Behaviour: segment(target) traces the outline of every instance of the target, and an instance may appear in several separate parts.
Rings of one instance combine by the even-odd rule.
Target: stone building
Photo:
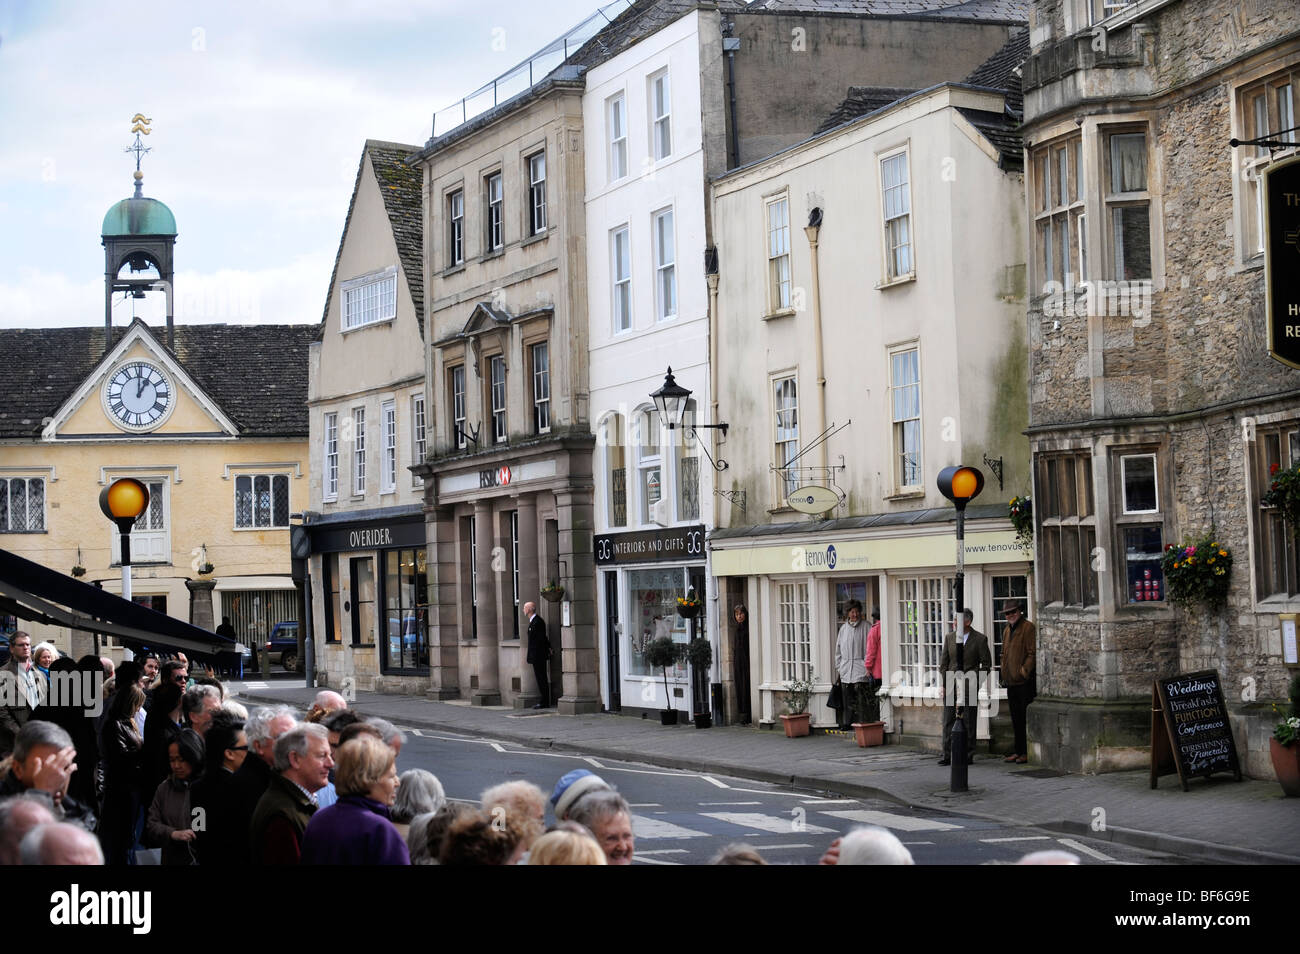
[[[1300,609],[1296,546],[1277,514],[1259,504],[1272,467],[1300,463],[1300,377],[1269,355],[1266,337],[1259,172],[1294,149],[1295,82],[1300,72],[1300,5],[1262,0],[1036,0],[1031,15],[1032,54],[1023,68],[1030,261],[1030,437],[1033,448],[1040,698],[1030,707],[1030,740],[1039,759],[1060,769],[1096,771],[1146,764],[1153,679],[1183,671],[1219,670],[1244,771],[1270,777],[1267,740],[1274,720],[1265,701],[1286,695],[1278,614]],[[1164,548],[1209,533],[1234,560],[1227,606],[1220,611],[1171,605],[1159,561]],[[1282,147],[1229,146],[1229,138],[1254,139],[1272,134]]]
[[[967,514],[965,604],[975,611],[975,628],[996,636],[1004,597],[1026,594],[1029,559],[1007,520],[1006,497],[1028,483],[1028,447],[1025,441],[1022,226],[1023,183],[1015,69],[1028,47],[1024,28],[964,80],[924,88],[854,87],[808,141],[714,179],[711,190],[713,237],[717,250],[718,391],[728,431],[729,470],[719,478],[730,499],[718,505],[720,527],[709,535],[710,562],[726,607],[724,652],[729,662],[745,654],[735,641],[730,609],[743,602],[749,610],[748,680],[724,666],[729,702],[767,724],[775,722],[791,680],[814,678],[814,724],[835,724],[824,698],[835,676],[834,638],[852,599],[881,612],[886,726],[898,739],[935,744],[940,733],[938,654],[957,610],[953,588],[955,541],[952,506],[936,488],[942,468],[965,463],[983,469],[988,483]],[[748,683],[750,698],[736,700],[734,686]],[[801,502],[809,493],[828,495],[814,507]],[[987,705],[979,737],[989,739]]]
[[[99,510],[99,491],[118,477],[133,477],[148,485],[151,501],[131,533],[133,601],[209,631],[227,615],[244,644],[265,640],[276,623],[297,620],[300,603],[289,556],[290,514],[307,505],[307,351],[315,330],[305,325],[172,324],[173,253],[178,234],[175,217],[164,203],[144,195],[138,170],[135,195],[115,204],[105,216],[101,236],[106,258],[104,327],[0,329],[0,352],[6,367],[6,399],[0,410],[0,547],[31,561],[121,594],[120,534]],[[161,294],[167,296],[167,327],[151,327],[137,317],[125,326],[113,323],[113,310],[127,300]],[[34,640],[51,639],[62,652],[90,653],[91,634],[50,623],[30,626]]]
[[[428,610],[422,481],[410,469],[424,460],[428,413],[424,374],[421,175],[405,162],[419,147],[369,139],[364,146],[318,334],[311,348],[307,401],[310,415],[311,505],[306,521],[311,541],[310,572],[317,668],[323,684],[368,689],[419,692],[428,687]]]

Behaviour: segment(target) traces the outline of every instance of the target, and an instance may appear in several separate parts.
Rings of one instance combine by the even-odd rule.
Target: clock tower
[[[138,113],[133,118],[134,144],[125,151],[136,153],[133,196],[119,202],[108,211],[103,221],[102,240],[105,251],[105,347],[111,347],[112,305],[113,294],[120,291],[142,299],[149,291],[162,291],[165,296],[168,349],[174,349],[174,314],[173,261],[177,230],[174,216],[166,204],[142,194],[141,157],[150,150],[140,137],[149,135],[151,120]]]

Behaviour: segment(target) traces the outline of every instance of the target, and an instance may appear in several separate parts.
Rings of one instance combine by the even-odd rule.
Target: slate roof
[[[998,150],[1001,168],[1023,168],[1023,141],[1017,130],[1021,123],[1023,106],[1020,77],[1015,71],[1028,57],[1028,30],[1019,30],[992,56],[962,81],[966,84],[1002,90],[1006,96],[1005,112],[997,113],[958,107],[958,111]],[[850,87],[846,97],[828,116],[814,132],[816,136],[914,94],[914,90],[889,87]]]
[[[198,385],[240,429],[242,437],[308,437],[307,387],[308,381],[308,348],[318,332],[315,325],[181,325],[175,325],[175,358]],[[115,328],[107,348],[103,327],[0,329],[0,352],[5,364],[5,400],[0,403],[0,438],[38,438],[45,423],[96,368],[108,349],[125,335],[127,328]],[[165,330],[150,327],[150,332],[165,351]]]
[[[850,87],[846,97],[829,115],[814,132],[815,136],[888,105],[915,92],[911,89],[888,87]]]
[[[567,61],[589,69],[613,57],[700,6],[700,0],[639,0],[622,13],[608,26],[595,35]],[[743,12],[750,8],[743,0],[715,0],[714,4],[722,12]]]
[[[366,155],[370,156],[379,189],[384,200],[401,265],[415,310],[421,338],[424,332],[422,257],[423,253],[422,210],[422,172],[418,168],[407,165],[406,160],[421,150],[418,146],[368,139],[364,146],[337,251],[320,325],[315,328],[318,340],[323,334],[338,276],[338,267],[361,182]]]
[[[964,82],[973,85],[989,87],[1005,91],[1007,96],[1007,108],[1018,118],[1023,115],[1023,103],[1021,79],[1016,70],[1027,60],[1029,53],[1029,37],[1027,29],[1016,32],[1003,47],[966,77]]]
[[[1027,22],[1030,0],[756,0],[748,9],[781,13],[818,13],[881,17],[929,18],[971,20],[1000,23],[1009,22]]]

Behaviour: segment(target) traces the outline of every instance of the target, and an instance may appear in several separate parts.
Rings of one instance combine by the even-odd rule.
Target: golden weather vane
[[[131,130],[135,135],[135,142],[124,151],[136,154],[136,179],[141,178],[140,165],[143,154],[150,152],[151,148],[144,145],[141,135],[148,136],[151,131],[150,126],[152,120],[137,112],[132,118],[132,125]]]

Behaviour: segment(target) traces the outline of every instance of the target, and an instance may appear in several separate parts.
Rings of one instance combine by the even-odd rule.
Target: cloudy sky
[[[595,12],[603,0],[208,0],[204,2],[50,2],[46,0],[0,0],[0,327],[102,325],[104,260],[100,236],[104,213],[132,191],[131,118],[137,111],[154,120],[143,165],[145,194],[168,203],[177,219],[177,321],[319,322],[363,142],[367,137],[422,145],[431,134],[432,114],[488,82]],[[115,324],[129,323],[134,302],[122,300],[114,309]]]

